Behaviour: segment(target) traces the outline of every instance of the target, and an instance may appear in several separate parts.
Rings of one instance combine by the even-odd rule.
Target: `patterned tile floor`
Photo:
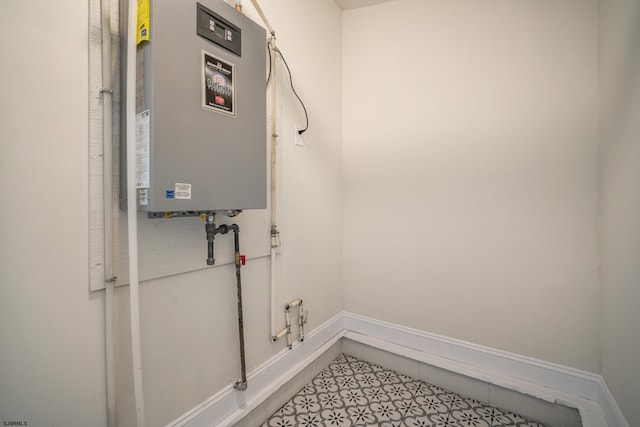
[[[264,427],[283,427],[287,426],[314,427],[334,426],[338,427],[355,426],[423,427],[432,426],[497,427],[507,426],[528,427],[544,427],[543,424],[460,395],[422,381],[408,377],[347,355],[341,355],[335,360],[262,425]]]

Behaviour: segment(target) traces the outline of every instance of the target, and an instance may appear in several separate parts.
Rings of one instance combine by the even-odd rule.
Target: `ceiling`
[[[383,3],[389,2],[395,0],[335,0],[336,4],[343,10],[347,10],[370,6]]]

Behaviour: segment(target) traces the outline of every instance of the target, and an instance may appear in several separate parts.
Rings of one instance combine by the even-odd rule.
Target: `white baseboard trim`
[[[295,342],[292,349],[284,349],[247,375],[248,387],[246,391],[238,391],[230,384],[222,390],[172,422],[167,426],[176,427],[197,427],[230,426],[242,418],[264,401],[279,388],[310,364],[344,336],[343,313],[339,313],[306,335],[303,343]]]
[[[296,343],[292,350],[285,349],[248,374],[249,388],[243,392],[237,391],[230,385],[168,425],[172,427],[196,427],[229,426],[243,418],[283,385],[344,337],[386,351],[548,401],[579,408],[584,427],[629,427],[613,396],[600,375],[446,337],[343,311],[309,333],[303,343]]]
[[[349,339],[415,360],[477,379],[554,403],[576,408],[580,411],[584,427],[630,427],[602,376],[584,371],[447,337],[346,312],[344,316],[345,338]]]
[[[350,313],[345,313],[345,329],[370,337],[376,338],[405,347],[491,372],[523,380],[591,400],[597,400],[601,376],[576,369],[547,362],[451,338]]]

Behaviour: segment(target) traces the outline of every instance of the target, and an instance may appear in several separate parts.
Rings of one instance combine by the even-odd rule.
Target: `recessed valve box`
[[[137,49],[136,128],[136,181],[138,209],[150,212],[205,211],[266,208],[266,33],[263,28],[221,0],[151,0],[143,18],[139,18],[139,40]]]

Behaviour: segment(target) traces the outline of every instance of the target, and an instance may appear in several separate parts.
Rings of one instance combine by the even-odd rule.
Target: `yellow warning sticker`
[[[150,0],[137,0],[137,22],[136,41],[136,45],[139,45],[141,42],[150,40],[149,30],[150,28]]]

